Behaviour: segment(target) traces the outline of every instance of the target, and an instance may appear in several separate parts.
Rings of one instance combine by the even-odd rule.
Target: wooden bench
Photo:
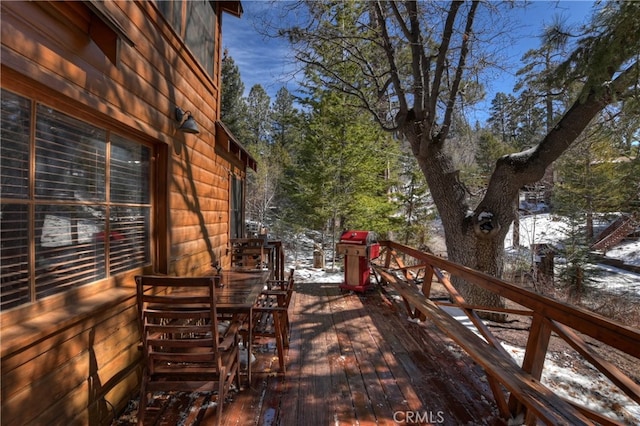
[[[453,340],[476,362],[483,368],[490,379],[494,379],[501,384],[527,409],[529,414],[549,425],[590,425],[594,424],[575,408],[555,394],[534,377],[520,368],[513,359],[497,348],[488,344],[467,327],[441,309],[433,302],[420,293],[416,287],[386,268],[374,266],[375,272],[381,277],[383,281],[391,285],[402,297],[405,301],[428,318],[441,330]],[[506,407],[506,401],[497,401],[498,406]]]

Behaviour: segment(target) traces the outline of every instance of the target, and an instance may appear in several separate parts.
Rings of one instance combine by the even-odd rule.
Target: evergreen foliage
[[[508,144],[504,139],[501,140],[494,135],[488,132],[484,132],[480,134],[478,146],[478,150],[476,154],[476,161],[480,174],[484,177],[485,185],[495,166],[497,160],[504,155],[514,152],[516,150]]]
[[[567,226],[563,241],[563,244],[559,251],[559,255],[564,261],[560,264],[558,277],[560,286],[568,290],[569,294],[578,300],[588,292],[598,274],[590,247],[590,242],[584,227],[584,213],[574,208],[568,215],[563,217],[563,220]]]
[[[398,157],[397,146],[390,137],[372,124],[369,116],[344,104],[343,95],[327,92],[318,96],[319,100],[310,104],[311,110],[307,124],[306,137],[298,148],[296,160],[286,174],[288,191],[292,204],[289,214],[289,221],[335,235],[343,229],[365,229],[375,231],[381,236],[397,229],[400,222],[400,218],[395,218],[397,207],[389,195],[389,190],[395,182],[390,176],[391,170],[397,170],[395,163]]]
[[[281,146],[286,151],[293,150],[302,137],[303,117],[295,106],[295,98],[284,86],[278,90],[272,106],[271,116],[272,120],[271,132],[273,144]]]
[[[555,188],[553,202],[555,210],[559,215],[570,216],[578,212],[584,213],[586,234],[589,238],[593,238],[594,234],[593,225],[594,217],[599,216],[603,217],[612,213],[637,211],[635,205],[639,197],[640,191],[640,167],[637,159],[624,156],[613,142],[603,133],[596,130],[583,137],[580,143],[571,148],[559,161],[557,165],[557,170],[558,181]],[[593,125],[592,130],[597,128]]]
[[[612,91],[612,70],[618,70],[618,63],[623,72],[614,76],[629,75],[623,80],[629,83],[625,88],[616,90],[608,95],[618,99],[628,96],[630,91],[637,92],[638,54],[640,47],[640,3],[633,1],[612,1],[604,3],[601,12],[595,15],[592,25],[585,31],[585,35],[580,39],[577,46],[560,65],[555,71],[556,79],[568,83],[576,81],[584,82],[582,93],[582,102],[591,94],[600,94]]]
[[[252,145],[258,145],[261,143],[271,143],[271,100],[264,88],[261,85],[257,84],[251,88],[246,100],[247,107],[245,120],[247,124],[248,132],[247,138],[244,142],[248,147]]]
[[[512,95],[499,92],[495,96],[491,102],[490,115],[487,121],[489,125],[489,130],[495,135],[505,142],[515,141],[518,134],[518,127],[519,115],[516,110],[517,106],[517,99]]]
[[[398,233],[400,241],[407,245],[427,250],[431,236],[429,230],[429,222],[436,217],[437,213],[427,185],[424,176],[417,166],[415,159],[407,155],[403,155],[400,160],[401,173],[398,191],[394,193],[400,207],[400,217],[404,219],[404,223],[401,230]]]
[[[222,81],[221,120],[224,123],[234,136],[243,141],[247,136],[247,123],[246,119],[247,109],[245,101],[243,97],[244,89],[244,85],[241,79],[240,70],[226,50],[225,50],[222,62],[221,77]]]

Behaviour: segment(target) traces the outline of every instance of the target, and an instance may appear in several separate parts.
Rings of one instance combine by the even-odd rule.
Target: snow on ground
[[[296,269],[295,277],[297,281],[307,282],[328,283],[341,283],[344,281],[344,277],[343,273],[339,272],[327,272],[323,270],[317,269]]]
[[[540,244],[545,243],[550,244],[554,244],[559,242],[567,232],[567,225],[558,218],[548,213],[525,216],[520,218],[520,246],[530,247],[533,243]],[[505,248],[513,248],[513,225],[512,225],[505,239]]]
[[[592,286],[596,287],[609,293],[615,295],[629,297],[640,298],[640,274],[631,272],[611,266],[605,265],[598,265],[599,275],[592,278],[593,281]]]
[[[542,383],[561,396],[630,425],[640,425],[640,405],[632,401],[618,391],[611,381],[589,365],[590,373],[586,374],[578,371],[572,362],[567,362],[567,357],[562,354],[548,353],[545,362],[542,379]],[[342,283],[344,278],[343,271],[312,268],[314,243],[313,237],[299,236],[296,243],[296,259],[290,258],[286,261],[295,269],[296,281],[312,283]],[[566,225],[560,220],[546,213],[520,218],[521,245],[528,246],[534,243],[545,243],[556,246],[563,237]],[[604,273],[596,279],[600,287],[612,293],[627,294],[632,293],[640,297],[640,275],[606,265],[598,265]],[[624,242],[607,253],[607,257],[618,259],[625,263],[640,266],[640,241]],[[521,365],[525,349],[503,343],[504,347],[517,363]],[[458,310],[448,313],[478,333],[467,316]],[[509,255],[514,253],[510,231],[505,242]],[[326,261],[330,262],[331,252],[326,252]]]
[[[531,256],[529,249],[533,244],[548,244],[558,248],[562,246],[561,240],[565,238],[567,226],[561,219],[548,213],[521,217],[520,222],[520,248],[513,248],[513,225],[509,231],[505,240],[506,254],[512,258],[519,257],[530,262]],[[640,274],[602,264],[597,267],[601,272],[594,280],[593,286],[613,294],[619,295],[632,296],[640,298]],[[619,260],[627,264],[640,266],[640,240],[626,240],[606,253],[606,257]],[[596,232],[603,230],[609,223],[598,223]]]
[[[605,255],[610,258],[622,260],[626,263],[631,265],[640,266],[640,241],[623,241],[622,243],[615,247],[609,250]]]
[[[640,405],[636,403],[620,392],[616,386],[606,377],[589,364],[584,365],[592,371],[588,374],[578,372],[572,362],[568,364],[561,354],[547,353],[545,360],[541,382],[554,391],[558,395],[566,399],[582,405],[592,410],[631,425],[640,425]],[[503,346],[519,365],[522,365],[525,353],[524,349],[503,343]]]
[[[567,231],[567,224],[560,219],[562,218],[546,213],[526,216],[520,218],[520,246],[529,247],[534,244],[549,244],[558,247],[562,245],[561,242],[566,235]],[[628,264],[640,266],[640,241],[625,240],[615,247],[609,250],[606,254],[607,257],[620,260]],[[513,225],[512,225],[505,239],[505,246],[508,251],[514,250],[513,243]],[[606,222],[595,223],[595,233],[602,231],[609,224]]]
[[[592,366],[588,364],[584,365],[589,371],[588,375],[577,371],[576,363],[566,360],[573,358],[550,352],[546,354],[541,382],[552,390],[558,395],[568,400],[582,405],[592,410],[631,425],[640,424],[640,405],[636,403],[620,392],[616,386],[605,376]],[[459,308],[447,306],[442,309],[481,338],[485,340],[466,314]],[[524,359],[525,349],[502,342],[502,346],[514,359],[517,364],[521,367]]]

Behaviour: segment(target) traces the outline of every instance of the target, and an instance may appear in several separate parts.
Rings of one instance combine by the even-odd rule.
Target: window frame
[[[217,45],[218,19],[218,12],[216,2],[208,0],[155,0],[154,3],[159,13],[173,30],[179,37],[192,55],[196,60],[207,76],[213,81],[216,77],[217,72],[215,59],[218,49]],[[187,31],[189,24],[188,19],[199,5],[211,7],[211,28],[198,26],[200,30],[204,31],[210,36],[212,44],[201,49],[196,48],[193,43],[193,39],[188,36]],[[201,56],[204,54],[201,50],[210,51],[211,55]]]
[[[106,122],[91,114],[79,114],[77,109],[50,104],[47,96],[41,96],[37,93],[26,94],[11,87],[2,86],[2,90],[26,100],[30,109],[30,119],[28,141],[28,194],[27,198],[1,197],[2,204],[22,205],[27,206],[28,217],[26,224],[28,229],[27,256],[28,301],[21,301],[16,305],[4,308],[0,313],[4,324],[14,321],[5,321],[5,318],[15,318],[19,321],[44,309],[56,309],[67,305],[75,300],[95,294],[116,286],[128,286],[127,280],[137,273],[148,272],[153,269],[166,270],[166,265],[154,268],[159,260],[166,262],[167,256],[162,254],[165,250],[161,250],[154,236],[157,223],[167,223],[158,219],[160,212],[159,203],[166,205],[167,195],[156,183],[156,177],[167,171],[167,165],[158,164],[158,159],[167,160],[168,151],[164,144],[142,139],[111,123]],[[36,277],[37,265],[36,248],[39,236],[36,232],[36,211],[39,206],[52,204],[62,206],[66,205],[79,206],[76,200],[67,203],[49,198],[38,198],[36,194],[36,128],[38,105],[46,107],[105,132],[104,145],[109,157],[115,139],[144,147],[149,150],[146,189],[148,201],[144,203],[130,203],[116,202],[107,197],[103,204],[108,210],[116,206],[135,205],[148,212],[146,223],[143,227],[146,231],[146,257],[143,263],[121,271],[111,272],[109,265],[109,244],[101,251],[105,259],[104,278],[100,278],[45,296],[37,296],[37,282]],[[104,216],[105,232],[109,229],[109,214]],[[105,180],[104,191],[108,191],[109,185]],[[165,238],[159,240],[162,245],[168,243]],[[105,179],[109,180],[109,171],[105,175]],[[105,167],[109,170],[110,165],[108,161]]]
[[[229,177],[229,239],[240,238],[245,238],[245,180],[231,173]]]

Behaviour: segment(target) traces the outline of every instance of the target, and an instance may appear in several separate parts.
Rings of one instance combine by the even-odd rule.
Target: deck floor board
[[[431,323],[409,321],[400,304],[393,303],[376,289],[361,295],[341,291],[336,283],[301,283],[296,283],[296,291],[290,307],[291,337],[286,359],[287,371],[285,376],[280,375],[274,344],[263,344],[254,348],[257,357],[251,387],[234,393],[225,404],[222,419],[222,425],[391,425],[397,424],[503,425],[482,371]],[[209,398],[182,396],[164,402],[161,419],[152,424],[184,424],[215,425],[215,409]],[[125,413],[114,421],[114,426],[129,426],[135,416]],[[411,422],[407,416],[418,416],[419,421]],[[175,423],[176,419],[188,419],[188,421]]]

